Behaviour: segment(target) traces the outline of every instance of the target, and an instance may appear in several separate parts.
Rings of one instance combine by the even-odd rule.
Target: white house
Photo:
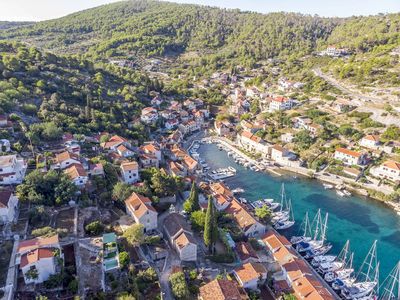
[[[264,283],[267,277],[267,271],[265,267],[260,263],[247,263],[235,269],[233,273],[235,277],[239,283],[243,288],[253,290],[257,289],[258,285]]]
[[[172,246],[177,252],[179,256],[182,261],[197,261],[197,244],[194,237],[189,224],[187,224],[185,218],[181,215],[177,213],[172,213],[167,216],[164,221],[164,229],[169,241]]]
[[[139,174],[139,167],[137,162],[135,161],[125,161],[127,162],[122,162],[120,166],[122,178],[125,183],[131,184],[136,182],[140,179]]]
[[[224,210],[229,206],[230,202],[234,199],[234,196],[232,192],[229,188],[227,188],[225,184],[221,182],[216,182],[211,184],[210,183],[210,188],[213,198],[215,206],[219,212],[220,211]]]
[[[8,155],[4,156],[0,156],[0,184],[3,185],[18,184],[22,183],[24,177],[26,172],[27,166],[23,158],[19,158],[15,155]]]
[[[16,216],[16,213],[18,205],[18,198],[10,191],[0,191],[0,222],[5,223],[13,222]]]
[[[276,97],[272,99],[269,105],[269,109],[270,111],[274,111],[287,110],[292,108],[293,104],[293,100],[289,98],[281,97]]]
[[[30,240],[22,241],[19,243],[16,258],[16,263],[20,268],[24,276],[25,284],[35,283],[33,284],[41,283],[47,280],[49,276],[57,273],[61,269],[58,267],[59,261],[57,257],[63,258],[62,249],[59,242],[58,235],[53,235],[55,236],[45,238],[41,237]]]
[[[144,232],[151,232],[157,228],[157,215],[158,215],[156,211],[152,205],[152,203],[150,199],[137,193],[133,192],[129,198],[125,200],[125,204],[127,213],[134,218],[135,222],[144,226]]]
[[[277,144],[270,148],[271,158],[273,160],[278,162],[284,160],[289,155],[289,151],[283,147]]]
[[[335,150],[334,158],[341,161],[345,164],[348,165],[361,165],[366,163],[366,155],[363,153],[357,151],[351,150],[344,148],[339,148]]]
[[[117,149],[120,145],[124,145],[126,147],[130,148],[131,146],[131,144],[124,138],[120,136],[116,135],[114,135],[105,142],[101,143],[100,145],[103,149],[108,150],[117,151]]]
[[[242,133],[237,135],[237,140],[240,145],[248,151],[250,152],[254,152],[262,154],[263,156],[267,156],[271,145],[259,137],[255,135],[248,131],[242,131]]]
[[[152,107],[147,107],[141,110],[141,121],[147,124],[151,124],[156,122],[158,119],[158,113],[156,109]]]
[[[53,164],[52,168],[59,169],[64,169],[74,164],[80,164],[80,162],[79,158],[77,154],[68,152],[69,151],[65,151],[58,154],[56,154],[54,161],[54,166]]]
[[[360,141],[360,146],[363,147],[371,149],[377,149],[380,144],[380,139],[378,135],[365,135]]]
[[[133,156],[134,156],[135,153],[131,150],[127,148],[124,144],[119,145],[116,149],[117,153],[121,156],[125,158],[127,158]]]
[[[64,173],[72,180],[75,185],[81,188],[85,186],[88,180],[88,175],[81,164],[74,164],[64,170]]]
[[[9,140],[5,139],[0,139],[0,152],[10,152],[11,149],[11,145]]]
[[[392,160],[388,160],[382,164],[378,167],[371,170],[372,175],[379,177],[383,179],[388,179],[394,182],[400,182],[400,163]]]

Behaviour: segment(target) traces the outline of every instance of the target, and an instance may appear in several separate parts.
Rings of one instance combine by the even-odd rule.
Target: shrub
[[[89,235],[93,236],[98,235],[102,233],[103,233],[104,229],[104,225],[99,221],[95,221],[85,226],[85,232]]]
[[[177,299],[188,299],[190,294],[187,283],[185,279],[185,276],[183,272],[178,272],[173,274],[169,277],[169,281],[171,285],[172,291],[174,295]]]
[[[121,268],[126,268],[129,264],[130,260],[130,256],[129,256],[128,252],[124,251],[124,252],[119,253],[119,261]]]

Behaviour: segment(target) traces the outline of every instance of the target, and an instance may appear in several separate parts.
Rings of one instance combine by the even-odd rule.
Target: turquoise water
[[[292,175],[277,177],[261,172],[254,172],[239,165],[223,151],[219,151],[215,145],[206,144],[201,147],[199,152],[212,169],[221,167],[234,166],[238,171],[236,176],[225,180],[226,184],[232,188],[240,187],[245,189],[244,197],[251,202],[263,198],[269,198],[280,199],[280,189],[283,181],[287,197],[292,199],[292,203],[296,223],[294,227],[283,233],[289,237],[298,234],[299,228],[306,212],[308,211],[311,221],[319,207],[323,214],[329,213],[327,236],[328,241],[334,245],[330,253],[339,253],[345,242],[349,238],[351,249],[355,252],[354,263],[356,271],[363,261],[374,240],[378,240],[378,258],[380,262],[380,281],[382,282],[400,259],[400,217],[392,210],[377,201],[356,196],[342,198],[336,195],[335,190],[325,190],[320,182],[304,178],[295,179]]]

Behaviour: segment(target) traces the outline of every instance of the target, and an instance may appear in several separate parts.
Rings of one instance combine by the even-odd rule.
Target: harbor
[[[290,205],[296,223],[287,230],[281,232],[289,238],[299,234],[302,221],[307,212],[314,216],[320,207],[323,214],[329,213],[329,220],[326,225],[326,238],[331,248],[329,253],[337,255],[341,252],[346,241],[350,239],[351,249],[354,253],[352,261],[355,271],[360,268],[372,244],[377,240],[376,255],[380,265],[380,276],[382,280],[387,277],[389,273],[400,258],[400,218],[395,212],[386,206],[373,200],[352,195],[339,196],[333,186],[327,185],[323,186],[320,182],[304,178],[299,178],[289,175],[278,177],[262,172],[257,172],[236,163],[234,158],[224,151],[220,151],[216,145],[210,144],[204,144],[198,149],[199,154],[207,163],[211,169],[225,168],[232,167],[236,169],[236,175],[224,181],[232,188],[241,187],[244,191],[239,195],[251,204],[261,199],[274,199],[279,202],[282,182],[284,182],[287,198],[292,200]]]

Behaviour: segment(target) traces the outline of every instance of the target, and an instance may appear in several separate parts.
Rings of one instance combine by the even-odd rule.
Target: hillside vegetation
[[[77,133],[87,133],[112,130],[128,136],[139,137],[144,133],[142,128],[127,129],[126,123],[139,114],[146,100],[148,90],[157,88],[152,81],[136,72],[110,65],[94,64],[90,61],[70,56],[59,56],[17,43],[0,42],[0,113],[14,113],[28,120],[40,119],[44,122],[50,122],[57,127],[66,131]]]

